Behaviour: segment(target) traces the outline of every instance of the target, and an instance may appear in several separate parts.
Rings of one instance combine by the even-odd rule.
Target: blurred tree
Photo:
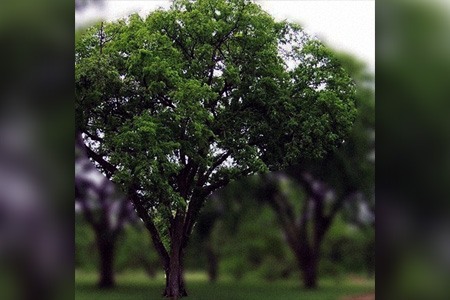
[[[376,226],[383,239],[377,239],[377,256],[383,262],[376,266],[383,288],[379,295],[384,299],[446,299],[450,297],[450,287],[446,278],[450,277],[449,245],[450,241],[450,190],[448,186],[450,179],[450,112],[448,79],[450,75],[450,42],[448,31],[450,24],[448,1],[401,1],[384,1],[377,11],[377,51],[377,83],[377,96],[381,101],[377,127],[383,134],[380,150],[377,154],[382,156],[381,164],[377,164],[377,196],[382,199],[376,207],[384,219]]]
[[[339,280],[344,273],[365,274],[370,278],[374,276],[374,228],[366,226],[360,227],[348,222],[341,212],[335,219],[327,234],[321,248],[320,274],[332,276]]]
[[[99,288],[111,288],[115,285],[113,269],[117,238],[123,230],[125,224],[136,219],[135,213],[130,202],[121,195],[110,181],[97,170],[88,158],[85,152],[85,147],[79,135],[76,145],[75,174],[75,204],[76,210],[82,214],[87,222],[94,229],[99,258],[99,272],[100,276],[98,284]]]
[[[176,299],[187,295],[183,278],[183,254],[202,205],[210,194],[233,180],[252,174],[281,169],[302,158],[320,158],[343,140],[350,130],[355,115],[354,98],[354,87],[350,78],[329,50],[316,40],[309,38],[297,25],[284,22],[277,23],[256,4],[246,0],[175,0],[170,10],[153,12],[144,20],[135,14],[127,20],[91,27],[76,41],[76,124],[83,137],[89,155],[104,174],[124,189],[152,236],[153,242],[162,259],[167,280],[164,295]]]
[[[198,241],[202,246],[205,252],[207,269],[208,277],[210,282],[215,282],[218,276],[219,260],[219,255],[215,241],[213,233],[215,229],[217,222],[222,218],[225,212],[222,204],[216,196],[212,195],[213,199],[209,201],[207,206],[203,208],[202,213],[198,218],[196,225],[195,233],[198,237]]]
[[[288,276],[291,272],[292,259],[289,254],[289,249],[285,246],[285,242],[277,227],[277,220],[272,210],[255,200],[255,191],[261,189],[261,177],[253,176],[231,184],[216,194],[223,212],[212,233],[212,239],[218,250],[218,254],[221,258],[220,265],[223,273],[228,273],[238,280],[246,276],[257,277],[267,280],[273,280]]]
[[[344,66],[354,78],[357,86],[356,102],[358,113],[353,129],[350,135],[336,151],[331,152],[321,161],[308,159],[303,160],[294,168],[289,168],[283,173],[272,173],[264,178],[265,186],[260,192],[260,197],[272,206],[277,215],[288,242],[297,259],[299,268],[302,273],[302,279],[306,288],[315,288],[317,284],[317,273],[320,254],[321,244],[337,213],[343,209],[345,203],[355,205],[359,209],[362,205],[368,209],[364,222],[373,224],[374,206],[374,134],[375,130],[374,115],[374,90],[373,77],[368,73],[363,65],[350,56],[341,54],[341,60]],[[289,179],[293,180],[301,186],[302,192],[293,192],[294,188],[289,183]]]
[[[160,259],[152,244],[150,235],[144,227],[142,223],[135,223],[134,226],[126,226],[124,229],[124,233],[121,237],[118,247],[117,254],[117,269],[119,272],[125,270],[134,270],[138,269],[142,270],[151,278],[155,278],[160,267]]]

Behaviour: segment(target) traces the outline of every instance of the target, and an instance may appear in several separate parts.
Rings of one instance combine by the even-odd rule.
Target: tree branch
[[[107,178],[110,179],[113,174],[117,171],[117,168],[113,165],[107,161],[100,155],[95,152],[87,146],[85,144],[85,147],[88,157],[92,159],[96,162],[104,169],[107,174]]]
[[[283,196],[278,193],[274,193],[272,196],[272,201],[268,201],[273,208],[278,217],[278,220],[284,231],[286,235],[288,242],[294,250],[299,248],[299,240],[298,236],[299,236],[298,228],[295,223],[295,220],[292,213],[292,209],[287,201]]]
[[[199,214],[201,208],[204,202],[209,195],[216,190],[226,185],[231,181],[228,177],[227,178],[223,178],[210,185],[204,187],[200,186],[199,181],[194,189],[193,194],[189,203],[188,210],[186,214],[184,225],[184,238],[183,245],[186,245],[189,236],[192,230],[194,224]]]
[[[205,197],[209,196],[211,193],[218,189],[227,185],[230,181],[230,179],[228,178],[223,178],[211,184],[200,189],[200,194],[205,196],[203,197]]]
[[[220,155],[217,159],[206,172],[206,173],[200,177],[197,183],[197,186],[203,186],[206,182],[213,171],[219,166],[231,155],[231,151],[229,150],[224,153]]]
[[[86,130],[82,132],[87,135],[90,139],[95,140],[93,141],[103,142],[103,139],[99,137],[96,135],[90,133]]]
[[[185,218],[183,226],[183,237],[182,244],[184,248],[186,246],[193,227],[196,220],[199,214],[201,208],[206,198],[201,196],[202,195],[198,195],[194,192],[189,203],[188,209]]]
[[[153,221],[145,209],[140,205],[140,201],[137,194],[133,191],[134,192],[129,192],[129,196],[136,210],[137,214],[142,220],[144,224],[149,231],[151,235],[152,241],[162,261],[165,270],[168,270],[170,262],[170,258],[168,253],[162,241],[158,230],[153,222]]]

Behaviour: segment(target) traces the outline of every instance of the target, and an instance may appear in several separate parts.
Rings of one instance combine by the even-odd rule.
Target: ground
[[[351,277],[337,281],[328,279],[320,280],[320,288],[316,291],[306,291],[300,288],[299,282],[294,280],[270,282],[249,280],[236,281],[228,278],[223,278],[216,283],[212,284],[207,281],[205,275],[201,273],[187,273],[186,278],[189,297],[185,299],[202,300],[273,300],[279,299],[286,300],[333,300],[340,299],[365,300],[374,299],[374,281],[365,279]],[[164,288],[164,279],[162,275],[153,280],[142,273],[136,272],[121,274],[117,276],[118,287],[110,291],[101,291],[95,288],[96,277],[95,273],[77,272],[75,273],[76,289],[75,299],[80,300],[132,300],[162,299],[161,294]],[[373,298],[362,298],[368,296]]]

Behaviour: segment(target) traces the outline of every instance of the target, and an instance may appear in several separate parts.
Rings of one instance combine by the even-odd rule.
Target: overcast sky
[[[292,0],[288,1],[272,0],[258,0],[261,6],[278,20],[287,19],[301,24],[306,31],[317,36],[324,42],[336,49],[352,53],[367,64],[372,71],[375,67],[375,0],[350,0],[308,1]],[[157,0],[133,1],[107,0],[102,6],[89,8],[85,10],[76,12],[75,19],[77,27],[98,19],[112,20],[124,17],[133,12],[137,12],[143,16],[158,7],[169,8],[170,0],[163,1]]]

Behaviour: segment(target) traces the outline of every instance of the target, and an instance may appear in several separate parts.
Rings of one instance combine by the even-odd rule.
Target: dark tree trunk
[[[309,289],[317,289],[318,254],[314,250],[307,248],[303,248],[299,251],[296,251],[295,254],[300,272],[301,276],[301,280],[303,283],[304,288]]]
[[[115,245],[115,239],[114,235],[103,232],[105,231],[97,232],[97,243],[99,255],[99,260],[100,276],[98,284],[98,288],[107,289],[115,287],[114,267]]]
[[[169,257],[169,262],[166,268],[166,287],[163,296],[175,300],[187,296],[184,279],[183,268],[183,225],[182,218],[178,213],[173,222],[171,230],[171,247]]]
[[[206,251],[208,266],[208,273],[209,281],[214,283],[217,279],[218,269],[218,258],[213,248],[211,241],[207,241]]]
[[[302,271],[303,275],[303,283],[305,288],[308,289],[316,289],[317,287],[317,272],[318,262],[315,255],[313,254],[307,262],[306,260],[304,267]]]
[[[166,272],[166,285],[165,290],[163,296],[174,300],[182,298],[187,296],[184,279],[183,272],[183,268],[181,264],[182,263],[174,264],[171,263],[171,267],[169,272]]]

